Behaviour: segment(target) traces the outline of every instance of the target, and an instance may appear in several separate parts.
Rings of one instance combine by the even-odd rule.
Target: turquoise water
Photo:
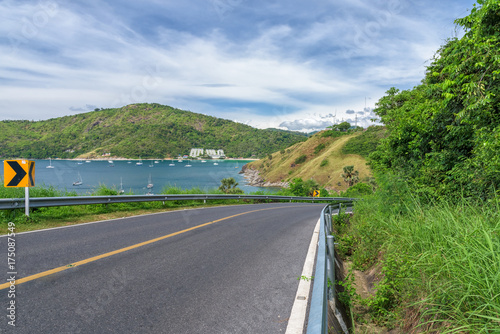
[[[90,194],[101,184],[118,189],[123,188],[126,193],[130,191],[135,194],[160,193],[164,187],[171,186],[187,189],[198,187],[204,191],[220,187],[220,181],[224,178],[232,177],[239,183],[239,187],[247,193],[265,189],[257,187],[247,186],[242,174],[238,174],[243,166],[247,161],[223,160],[208,160],[204,163],[198,160],[177,162],[177,160],[155,160],[143,160],[143,166],[136,165],[136,161],[114,160],[112,164],[107,161],[92,161],[88,162],[71,160],[51,160],[51,165],[55,168],[46,168],[49,164],[49,160],[35,160],[35,186],[50,185],[61,190],[74,191],[81,195]],[[82,185],[73,186],[73,182],[77,181],[81,177]],[[151,190],[147,188],[150,179],[154,186]],[[1,174],[3,177],[3,161],[0,165]],[[170,166],[173,162],[174,166]]]

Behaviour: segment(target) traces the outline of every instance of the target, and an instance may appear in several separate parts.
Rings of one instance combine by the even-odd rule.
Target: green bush
[[[342,148],[342,154],[357,154],[367,158],[371,153],[375,151],[380,142],[384,137],[386,133],[385,127],[381,126],[370,126],[363,133],[348,140],[346,144]]]
[[[307,156],[304,154],[295,159],[294,163],[296,164],[300,164],[306,161],[307,160]]]
[[[343,196],[348,197],[362,197],[364,196],[373,194],[373,191],[371,186],[365,183],[361,182],[360,182],[356,184],[347,189],[346,191],[342,193]]]
[[[324,149],[325,149],[326,145],[324,143],[320,143],[322,144],[317,145],[314,150],[314,154],[316,155],[321,151]]]

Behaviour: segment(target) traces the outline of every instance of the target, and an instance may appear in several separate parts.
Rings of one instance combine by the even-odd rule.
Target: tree
[[[232,178],[225,178],[221,180],[221,186],[219,186],[219,190],[227,194],[239,194],[244,193],[242,192],[244,191],[239,188],[237,188],[238,184],[235,180],[235,179],[231,177]]]
[[[375,112],[386,126],[388,135],[370,158],[370,164],[375,170],[401,177],[411,182],[420,192],[439,197],[471,196],[485,198],[491,196],[493,189],[500,189],[500,162],[497,151],[500,144],[500,60],[498,56],[500,48],[500,6],[498,0],[481,0],[474,7],[469,15],[454,22],[465,29],[464,37],[450,39],[437,51],[436,55],[428,67],[422,83],[410,90],[400,91],[393,87],[377,103]]]
[[[354,185],[355,183],[359,182],[359,173],[356,169],[356,171],[354,171],[354,166],[350,165],[352,166],[344,166],[343,168],[343,172],[344,172],[341,176],[347,184],[350,187]]]
[[[348,122],[343,122],[339,124],[335,124],[329,127],[330,128],[333,130],[341,131],[342,132],[346,132],[351,126],[352,125]]]
[[[296,196],[304,196],[302,197],[312,196],[313,191],[315,190],[319,190],[319,185],[315,180],[311,179],[307,180],[308,181],[303,181],[302,178],[294,178],[289,184],[289,188],[293,195]]]

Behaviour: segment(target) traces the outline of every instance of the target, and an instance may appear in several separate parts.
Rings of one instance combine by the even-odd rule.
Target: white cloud
[[[448,6],[428,1],[424,5],[402,0],[400,10],[391,12],[389,3],[377,1],[326,2],[318,0],[306,4],[298,1],[287,3],[259,1],[256,8],[243,1],[230,2],[232,6],[221,16],[211,3],[194,0],[183,3],[148,1],[139,4],[125,1],[119,6],[91,0],[87,4],[6,0],[0,3],[0,10],[4,18],[0,22],[0,53],[0,119],[44,119],[79,112],[88,106],[115,107],[136,102],[155,102],[235,120],[259,127],[276,127],[283,123],[291,127],[323,125],[324,117],[338,110],[337,119],[348,118],[348,110],[363,110],[367,95],[371,106],[392,86],[410,87],[419,83],[423,75],[425,61],[432,57],[442,40],[442,34],[434,31],[446,23],[439,20],[439,13],[445,13]],[[459,4],[453,2],[453,12],[462,11],[473,0],[461,0]],[[428,19],[416,14],[425,12],[432,16]],[[37,29],[29,31],[30,24]]]

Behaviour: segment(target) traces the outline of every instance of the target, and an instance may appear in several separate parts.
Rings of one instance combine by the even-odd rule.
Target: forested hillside
[[[470,15],[456,20],[457,29],[464,28],[464,37],[450,39],[439,49],[427,69],[421,84],[409,90],[388,89],[387,94],[378,101],[375,111],[387,128],[386,137],[369,157],[378,185],[376,193],[356,203],[354,216],[347,223],[341,219],[336,222],[336,239],[339,243],[338,252],[352,267],[344,284],[348,291],[347,303],[357,311],[357,332],[377,333],[367,322],[373,321],[391,328],[398,327],[402,333],[499,333],[500,325],[500,94],[500,0],[478,0]],[[369,297],[357,288],[374,276],[377,282]]]
[[[115,109],[104,109],[87,113],[41,121],[0,121],[0,157],[46,158],[51,157],[67,158],[86,157],[98,157],[105,153],[111,153],[111,156],[129,158],[150,158],[175,157],[180,154],[189,154],[190,148],[223,149],[228,157],[260,157],[306,139],[305,134],[274,129],[263,130],[227,120],[182,110],[158,104],[135,104]]]
[[[436,54],[421,84],[410,90],[401,91],[392,87],[383,98],[379,100],[375,111],[387,127],[389,136],[372,157],[372,164],[376,169],[401,176],[409,180],[421,191],[433,196],[448,196],[459,195],[488,197],[500,188],[500,7],[499,1],[478,1],[483,7],[473,9],[469,16],[455,21],[466,30],[465,37],[458,39],[450,39]]]

